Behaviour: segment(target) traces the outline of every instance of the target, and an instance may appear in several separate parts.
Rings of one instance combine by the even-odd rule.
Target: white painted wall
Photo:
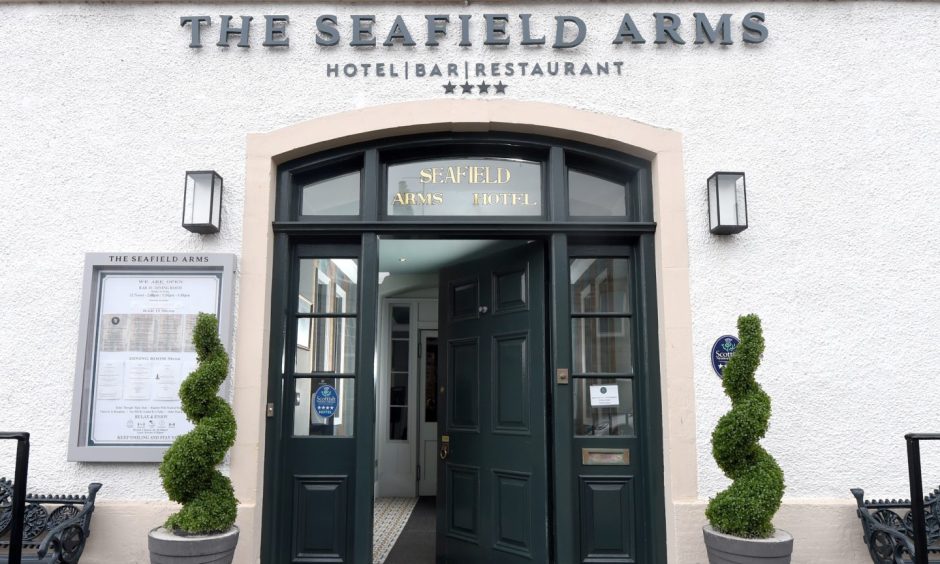
[[[940,17],[937,3],[864,2],[645,3],[458,5],[209,4],[6,4],[0,5],[0,245],[0,429],[32,431],[31,483],[43,490],[76,490],[91,480],[103,481],[102,500],[164,500],[155,466],[65,463],[84,253],[94,251],[240,251],[246,134],[366,106],[444,96],[441,79],[325,79],[326,63],[470,61],[623,61],[623,77],[507,78],[507,98],[561,103],[678,130],[683,134],[691,268],[700,496],[710,496],[726,483],[709,456],[709,430],[728,406],[707,359],[714,338],[733,331],[736,314],[756,311],[764,319],[767,349],[760,377],[774,401],[774,418],[765,444],[785,468],[790,498],[848,498],[848,487],[862,485],[875,496],[905,495],[904,432],[939,430],[933,402],[940,389],[935,371],[940,362],[940,200],[935,185],[940,177],[940,67],[935,63],[940,41],[927,24]],[[348,14],[375,13],[380,42],[396,13],[403,13],[420,43],[424,13],[472,13],[477,26],[486,11],[531,12],[537,29],[546,28],[552,14],[578,14],[591,32],[582,47],[557,54],[546,48],[483,48],[478,26],[473,49],[459,49],[455,30],[440,48],[321,49],[312,42],[313,21],[321,13],[337,13],[348,39]],[[766,11],[770,38],[761,45],[743,45],[736,29],[734,46],[653,45],[653,11],[680,13],[688,40],[692,12],[733,13],[735,25],[748,10]],[[205,168],[218,170],[225,180],[223,230],[218,236],[193,236],[179,226],[184,170]],[[734,238],[709,235],[704,181],[713,171],[747,171],[750,229]],[[219,14],[255,15],[251,49],[215,48],[213,32],[205,33],[203,50],[188,49],[189,31],[179,26],[179,16],[210,14],[217,34]],[[292,46],[288,51],[261,48],[264,13],[290,14]],[[649,43],[638,47],[609,44],[623,11],[630,11]],[[924,460],[926,482],[940,483],[940,445],[931,445]]]

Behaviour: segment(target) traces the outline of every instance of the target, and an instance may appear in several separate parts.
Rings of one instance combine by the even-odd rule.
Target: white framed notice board
[[[197,365],[191,334],[198,313],[212,313],[218,315],[220,337],[227,350],[231,351],[233,287],[236,256],[232,254],[198,253],[86,253],[68,458],[73,461],[127,462],[159,462],[173,439],[193,428],[181,410],[178,395],[179,385]]]

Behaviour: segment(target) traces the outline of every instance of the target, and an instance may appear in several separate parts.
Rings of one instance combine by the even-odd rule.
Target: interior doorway
[[[442,240],[380,238],[379,243],[379,308],[376,332],[376,422],[373,562],[428,564],[435,562],[541,560],[548,556],[548,498],[544,366],[544,249],[538,241],[462,239]]]

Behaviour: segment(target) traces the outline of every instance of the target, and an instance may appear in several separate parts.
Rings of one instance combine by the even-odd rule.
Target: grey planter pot
[[[232,564],[239,533],[239,528],[233,526],[229,531],[215,535],[181,536],[176,535],[161,527],[151,530],[148,536],[148,543],[151,564]]]
[[[777,529],[773,537],[765,539],[747,539],[724,534],[714,530],[709,524],[702,528],[710,564],[790,564],[793,545],[793,537],[788,532]]]

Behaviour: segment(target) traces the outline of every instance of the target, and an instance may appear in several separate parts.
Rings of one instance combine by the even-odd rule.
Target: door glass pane
[[[408,369],[408,362],[409,342],[406,336],[405,338],[392,338],[391,361],[391,372],[403,372],[407,373]]]
[[[355,380],[350,378],[296,378],[295,383],[295,396],[293,430],[294,436],[318,436],[353,437],[355,400]]]
[[[608,373],[633,374],[630,318],[620,317],[606,318],[576,318],[572,320],[573,360],[575,374]]]
[[[425,363],[426,377],[424,394],[425,408],[425,422],[432,423],[437,423],[437,364],[438,342],[437,337],[428,337],[425,353]]]
[[[390,399],[390,405],[395,406],[407,406],[408,372],[393,372],[391,376]]]
[[[389,376],[389,440],[408,440],[407,421],[409,400],[410,358],[411,349],[410,344],[410,319],[411,307],[407,305],[393,305],[391,308],[390,325],[391,334],[390,341]]]
[[[634,436],[635,432],[633,389],[633,382],[629,379],[593,379],[577,378],[573,380],[574,422],[575,434],[579,436]]]
[[[449,158],[396,164],[388,167],[387,215],[394,216],[537,216],[542,214],[541,198],[542,190],[541,163],[497,158]]]
[[[360,206],[360,173],[357,171],[328,179],[315,182],[303,186],[301,197],[301,214],[310,216],[321,215],[358,215]]]
[[[599,177],[574,170],[569,170],[568,177],[569,205],[569,216],[615,216],[622,217],[626,215],[626,184],[614,182]]]
[[[355,372],[356,328],[356,319],[343,317],[325,317],[323,318],[302,318],[297,320],[297,338],[295,372],[300,373],[327,372],[342,374],[351,374]]]
[[[307,314],[354,314],[357,310],[357,290],[358,260],[349,258],[313,258],[300,260],[299,279],[298,313]]]
[[[389,433],[389,440],[407,440],[408,435],[407,430],[407,414],[408,408],[399,406],[390,408]]]
[[[572,313],[630,313],[629,300],[629,289],[628,258],[577,258],[570,261],[571,305]]]

